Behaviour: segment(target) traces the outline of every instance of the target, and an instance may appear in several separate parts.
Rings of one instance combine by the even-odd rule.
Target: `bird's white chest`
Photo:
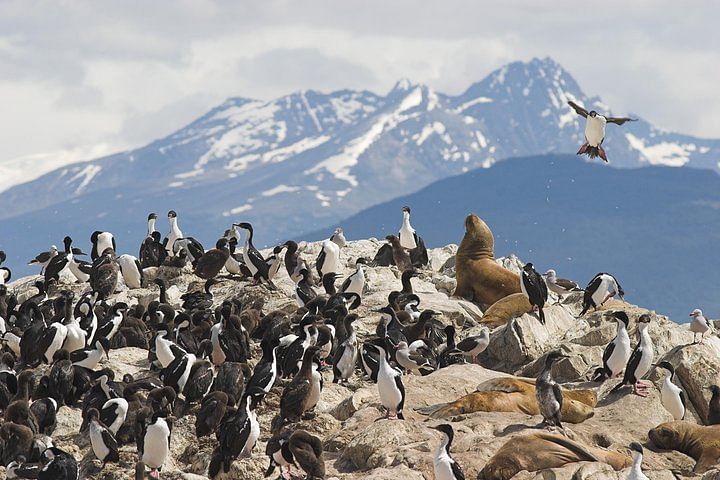
[[[403,222],[401,228],[399,232],[399,237],[400,243],[403,248],[412,249],[418,248],[414,238],[415,232],[413,228],[410,224],[409,218],[406,213],[404,216]]]
[[[395,371],[385,362],[381,362],[378,374],[378,387],[380,399],[383,406],[392,411],[396,411],[397,408],[402,399],[402,395],[395,382],[395,377],[400,373]]]
[[[149,426],[146,432],[144,442],[144,451],[142,457],[143,462],[149,467],[156,469],[162,467],[169,453],[169,443],[168,439],[170,434],[169,428],[164,419],[158,418],[155,424]]]
[[[661,390],[661,400],[663,405],[674,418],[676,420],[681,420],[684,416],[684,411],[685,409],[680,398],[681,389],[671,382],[669,375],[664,381]]]
[[[642,332],[643,337],[641,340],[643,343],[643,349],[639,364],[637,369],[635,373],[636,378],[639,379],[643,377],[649,370],[651,365],[654,359],[654,348],[648,332],[646,331]]]
[[[250,248],[249,236],[244,245],[243,254],[243,258],[246,266],[250,271],[253,276],[258,272],[258,268],[254,265],[248,253]]]
[[[223,364],[226,358],[226,356],[220,345],[219,340],[219,334],[221,330],[222,326],[220,322],[212,327],[211,332],[211,336],[212,348],[211,359],[214,365],[219,366]]]
[[[323,247],[325,254],[325,258],[323,263],[321,267],[321,271],[323,275],[330,273],[334,273],[338,271],[339,255],[339,247],[333,242],[326,241]]]
[[[250,422],[250,432],[244,447],[241,456],[244,457],[249,457],[251,454],[259,438],[260,434],[260,426],[255,413],[252,411],[248,411],[248,418]]]
[[[362,296],[363,291],[365,283],[365,279],[364,270],[360,267],[350,278],[350,284],[345,291],[347,293],[355,293]]]
[[[90,426],[90,435],[91,445],[94,453],[99,460],[104,460],[110,452],[109,448],[105,444],[102,437],[102,429],[93,421]]]
[[[67,335],[67,327],[64,325],[56,322],[53,326],[55,333],[51,344],[45,353],[46,358],[50,363],[54,354],[57,350],[61,348],[64,342]]]
[[[700,316],[698,317],[694,317],[691,323],[691,331],[695,333],[704,333],[708,331],[710,327],[708,325],[706,320],[704,316]]]
[[[627,363],[632,352],[630,342],[629,336],[626,330],[624,328],[619,330],[614,341],[615,346],[612,354],[608,360],[607,364],[613,375],[616,375],[623,370]]]
[[[598,146],[603,141],[605,134],[606,118],[599,115],[595,117],[588,116],[586,121],[585,134],[586,139],[589,145],[594,146]]]
[[[86,341],[86,332],[80,326],[76,319],[74,320],[66,326],[67,332],[66,338],[64,344],[65,349],[70,352],[84,348]]]
[[[355,344],[355,340],[347,339],[343,345],[344,351],[338,363],[337,367],[343,378],[349,378],[352,374],[355,365],[357,361],[357,349]]]
[[[306,407],[306,409],[312,409],[318,402],[320,398],[321,392],[321,375],[314,366],[313,366],[311,385],[311,389]]]
[[[158,337],[156,341],[156,353],[158,360],[161,364],[163,368],[167,367],[174,359],[174,357],[170,348],[170,342],[164,338]]]
[[[167,236],[168,240],[167,246],[167,250],[169,251],[171,256],[174,255],[173,246],[174,248],[174,242],[178,239],[183,237],[182,231],[179,228],[176,223],[173,223],[170,228],[170,230]]]
[[[444,448],[440,448],[437,452],[434,461],[434,471],[436,480],[456,480],[452,470],[452,461],[448,454],[445,452]]]
[[[76,278],[79,282],[87,282],[89,279],[89,275],[85,273],[80,270],[79,265],[74,259],[69,262],[69,268],[71,272]]]

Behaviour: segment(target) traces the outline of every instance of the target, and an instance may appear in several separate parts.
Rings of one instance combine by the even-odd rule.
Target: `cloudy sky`
[[[720,96],[716,95],[720,69],[720,36],[716,23],[720,9],[716,2],[638,1],[604,1],[595,12],[577,0],[555,2],[451,0],[436,2],[412,0],[347,2],[337,1],[265,0],[254,2],[195,0],[177,1],[72,1],[38,2],[31,9],[25,1],[0,0],[0,161],[52,152],[51,158],[98,155],[141,145],[177,129],[231,95],[267,99],[301,89],[363,88],[384,93],[402,76],[454,95],[508,61],[550,56],[571,72],[587,94],[598,94],[617,111],[633,111],[663,128],[706,137],[720,137]]]

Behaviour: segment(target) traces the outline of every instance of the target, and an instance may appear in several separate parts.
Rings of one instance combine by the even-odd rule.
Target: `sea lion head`
[[[673,449],[677,449],[680,445],[683,436],[679,430],[676,422],[666,422],[652,429],[648,432],[648,437],[655,446],[659,448],[668,450]]]
[[[466,232],[459,249],[459,253],[462,251],[464,255],[470,256],[476,258],[487,258],[494,259],[494,238],[492,232],[488,226],[481,218],[474,214],[471,214],[466,217],[465,224]]]
[[[525,469],[515,458],[508,455],[496,455],[492,458],[491,458],[485,466],[479,473],[477,479],[480,480],[490,480],[510,478],[519,472]]]

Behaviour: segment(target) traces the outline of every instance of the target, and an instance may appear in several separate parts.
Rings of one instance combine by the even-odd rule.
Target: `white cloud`
[[[719,34],[714,24],[719,9],[713,2],[688,7],[673,1],[606,2],[589,16],[573,1],[546,3],[529,0],[482,2],[467,0],[417,3],[411,0],[388,1],[370,0],[350,9],[347,3],[329,0],[288,2],[162,1],[138,4],[120,1],[45,4],[28,16],[26,1],[0,2],[0,146],[0,161],[45,151],[74,149],[90,145],[140,145],[175,130],[229,96],[270,98],[301,89],[364,88],[384,93],[401,77],[428,84],[440,91],[457,94],[505,62],[551,56],[567,68],[588,94],[599,94],[614,110],[639,114],[663,128],[709,137],[720,137],[720,99],[715,94],[714,80],[720,76]]]

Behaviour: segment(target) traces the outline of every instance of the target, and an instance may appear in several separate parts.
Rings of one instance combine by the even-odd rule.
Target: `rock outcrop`
[[[657,385],[646,399],[630,394],[630,387],[613,394],[607,394],[617,380],[597,384],[589,381],[594,369],[600,365],[604,346],[613,338],[615,329],[606,312],[622,309],[630,316],[629,333],[635,344],[636,319],[645,312],[652,315],[650,333],[656,349],[655,362],[665,359],[676,365],[676,382],[688,393],[688,421],[702,424],[706,417],[711,384],[717,383],[720,370],[720,338],[707,336],[703,345],[692,345],[692,335],[686,327],[642,308],[612,300],[599,310],[577,319],[582,298],[573,294],[555,306],[552,298],[545,310],[546,325],[540,324],[536,315],[525,313],[492,330],[489,348],[480,356],[480,365],[454,365],[425,376],[404,376],[406,421],[385,421],[376,387],[357,371],[347,385],[332,384],[332,371],[325,371],[325,386],[314,418],[298,424],[324,441],[327,478],[350,479],[433,479],[433,455],[440,439],[438,432],[427,427],[443,422],[451,423],[456,432],[452,450],[454,458],[463,466],[467,478],[476,478],[488,461],[508,442],[536,432],[540,417],[523,411],[454,413],[438,420],[421,413],[484,389],[482,383],[511,376],[535,377],[547,352],[558,349],[569,356],[554,368],[554,376],[568,389],[591,389],[597,399],[585,421],[567,424],[561,434],[596,451],[612,452],[625,458],[630,442],[637,441],[649,445],[648,430],[673,419],[661,404],[659,390],[662,378],[652,369],[648,378]],[[455,325],[460,339],[479,332],[484,312],[473,302],[449,296],[454,289],[456,245],[429,250],[430,265],[411,281],[424,309],[429,308],[441,313],[443,323]],[[79,409],[62,407],[58,415],[58,427],[53,437],[58,445],[82,460],[81,478],[116,480],[131,478],[136,456],[135,445],[122,446],[120,463],[102,466],[93,457],[86,435],[78,433],[81,417]],[[215,438],[196,439],[194,432],[194,408],[177,420],[172,434],[171,457],[162,470],[162,479],[205,480]],[[276,292],[225,276],[213,288],[215,305],[237,295],[245,301],[262,304],[265,312],[275,309],[295,311],[294,285],[282,269],[276,280]],[[168,283],[168,300],[179,307],[182,292],[201,289],[204,283],[189,270],[164,267],[146,270],[146,287],[130,290],[121,281],[111,301],[146,304],[159,294],[151,279],[161,277]],[[374,333],[380,315],[374,311],[387,303],[388,292],[400,289],[399,273],[393,267],[368,267],[366,288],[355,325],[360,341]],[[234,462],[230,478],[261,480],[269,460],[264,453],[283,385],[276,386],[259,409],[261,439],[251,458]],[[579,462],[532,472],[519,472],[513,479],[622,479],[625,473],[599,462]],[[682,472],[683,478],[702,478],[691,472],[695,462],[684,454],[646,449],[644,467],[650,479],[676,479],[672,472]],[[141,375],[149,371],[146,351],[133,348],[113,349],[106,365],[120,374]],[[372,239],[350,242],[340,251],[344,276],[352,273],[357,257],[372,258],[381,243]],[[9,286],[23,299],[34,293],[33,278],[22,278]],[[319,244],[307,244],[301,254],[312,266]],[[514,271],[521,263],[516,258],[497,259],[497,264]],[[76,284],[62,284],[79,294],[87,287]]]

